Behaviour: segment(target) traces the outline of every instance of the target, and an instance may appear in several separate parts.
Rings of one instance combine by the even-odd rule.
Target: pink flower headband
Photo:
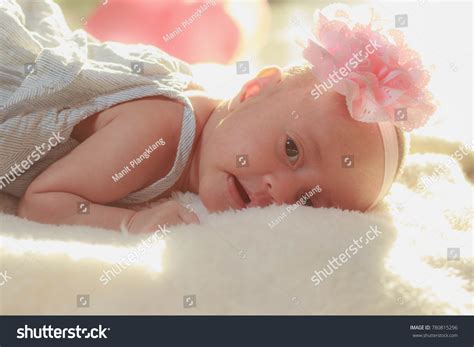
[[[352,8],[338,4],[329,6],[315,13],[316,25],[314,29],[314,37],[310,37],[303,52],[305,59],[312,64],[312,72],[321,84],[315,86],[311,93],[316,99],[326,90],[331,89],[345,96],[347,108],[351,117],[359,122],[378,123],[383,142],[385,155],[385,167],[383,184],[377,199],[369,208],[373,207],[388,191],[395,177],[398,165],[398,143],[395,127],[409,131],[424,125],[435,110],[431,95],[426,89],[430,74],[423,68],[419,55],[407,47],[401,32],[397,30],[391,30],[385,36],[380,29],[374,29],[376,19],[372,10],[368,24],[353,24],[348,13]]]

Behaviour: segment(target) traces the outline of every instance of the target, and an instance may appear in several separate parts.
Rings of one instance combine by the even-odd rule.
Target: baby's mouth
[[[238,209],[243,209],[249,204],[251,200],[245,189],[239,181],[236,176],[229,173],[227,180],[227,188],[231,198],[235,203]]]
[[[245,189],[236,176],[234,176],[235,180],[235,182],[238,192],[240,195],[246,206],[247,205],[251,202],[251,200]]]

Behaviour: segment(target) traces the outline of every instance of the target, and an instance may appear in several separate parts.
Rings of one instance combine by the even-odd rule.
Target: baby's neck
[[[193,107],[196,119],[196,128],[198,129],[200,125],[205,125],[209,117],[218,105],[223,100],[212,97],[208,92],[200,90],[186,90],[183,94],[189,98]]]
[[[187,191],[198,194],[199,182],[199,166],[200,158],[201,136],[203,130],[210,116],[216,108],[223,100],[212,97],[206,91],[196,90],[190,90],[183,92],[190,100],[193,107],[196,121],[196,128],[193,146],[188,162],[180,178],[172,190]]]

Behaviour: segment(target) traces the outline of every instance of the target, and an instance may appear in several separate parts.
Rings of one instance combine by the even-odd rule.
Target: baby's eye
[[[290,160],[291,163],[295,163],[298,159],[299,155],[299,151],[297,146],[293,140],[289,137],[288,136],[285,144],[285,148],[286,154]]]

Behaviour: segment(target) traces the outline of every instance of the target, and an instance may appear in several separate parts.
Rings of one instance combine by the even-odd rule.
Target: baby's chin
[[[210,212],[222,212],[233,208],[228,200],[226,196],[223,192],[225,192],[225,187],[222,189],[218,189],[217,184],[212,184],[208,189],[200,186],[198,195],[205,208]]]
[[[204,189],[199,189],[199,194],[198,194],[201,201],[204,206],[208,211],[209,212],[217,212],[224,211],[227,209],[219,197],[215,195],[212,191]]]
[[[222,212],[229,209],[231,207],[226,206],[218,201],[214,199],[204,196],[204,197],[200,195],[199,196],[204,206],[207,210],[207,211],[211,213],[218,212]]]

